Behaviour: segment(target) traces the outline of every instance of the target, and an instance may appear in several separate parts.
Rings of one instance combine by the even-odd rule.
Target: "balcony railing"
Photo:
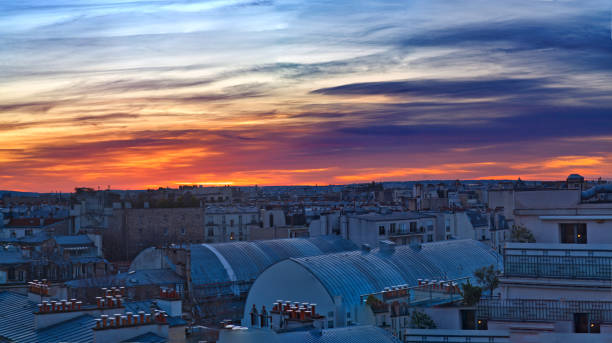
[[[604,256],[546,256],[524,255],[506,255],[504,258],[504,275],[510,277],[536,277],[553,278],[576,279],[608,280],[612,279],[612,257]]]
[[[536,299],[504,299],[506,300],[484,298],[480,300],[476,308],[476,315],[478,319],[486,320],[509,321],[537,321],[541,322],[562,321],[572,321],[574,313],[588,313],[591,321],[602,323],[612,323],[612,302],[608,301],[572,301]]]

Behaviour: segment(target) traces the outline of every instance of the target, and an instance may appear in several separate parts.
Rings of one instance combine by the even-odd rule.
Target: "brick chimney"
[[[171,288],[160,288],[160,294],[157,300],[157,306],[167,313],[171,317],[182,317],[182,301],[178,292]]]
[[[46,278],[42,280],[35,280],[31,282],[28,282],[28,300],[35,302],[41,302],[45,300],[50,300],[51,293],[51,287]]]
[[[124,314],[118,313],[109,316],[104,314],[98,319],[96,319],[96,324],[93,329],[94,333],[94,343],[118,342],[123,341],[148,333],[153,333],[161,337],[170,338],[170,327],[167,319],[168,315],[163,311],[156,311],[153,313],[145,313],[141,311],[136,315],[130,312]],[[184,334],[184,329],[180,329]],[[184,339],[185,337],[177,337]]]
[[[316,312],[316,304],[293,302],[284,302],[278,299],[272,306],[271,310],[266,312],[264,305],[259,313],[260,317],[259,326],[267,327],[269,323],[270,328],[277,332],[281,331],[299,329],[310,329],[323,328],[325,317]]]

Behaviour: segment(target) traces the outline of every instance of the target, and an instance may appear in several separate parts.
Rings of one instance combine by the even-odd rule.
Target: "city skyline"
[[[612,178],[612,97],[612,69],[609,4],[602,1],[577,2],[515,1],[498,4],[482,1],[467,1],[461,9],[447,1],[382,2],[254,1],[85,1],[55,0],[41,5],[35,1],[0,4],[0,189],[31,191],[68,190],[83,186],[123,189],[174,187],[184,184],[231,185],[349,184],[361,182],[430,179],[518,179],[563,180],[572,172],[588,178]]]

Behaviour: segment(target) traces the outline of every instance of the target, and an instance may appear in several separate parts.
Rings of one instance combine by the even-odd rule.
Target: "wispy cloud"
[[[609,4],[599,0],[584,3],[517,0],[503,3],[473,0],[458,5],[449,1],[355,2],[218,0],[212,1],[124,1],[28,0],[0,3],[0,144],[0,188],[42,190],[101,184],[135,188],[150,185],[173,185],[187,182],[248,184],[361,182],[378,179],[519,177],[557,178],[576,170],[594,176],[611,177],[609,129],[612,125],[612,43],[610,39]]]

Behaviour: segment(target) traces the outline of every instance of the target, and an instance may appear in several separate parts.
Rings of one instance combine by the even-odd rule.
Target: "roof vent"
[[[395,251],[395,247],[397,245],[393,242],[389,240],[380,240],[379,243],[380,251],[384,253],[391,253],[391,254]]]
[[[364,252],[370,252],[371,250],[371,248],[369,244],[365,244],[365,243],[361,245],[361,250]]]

